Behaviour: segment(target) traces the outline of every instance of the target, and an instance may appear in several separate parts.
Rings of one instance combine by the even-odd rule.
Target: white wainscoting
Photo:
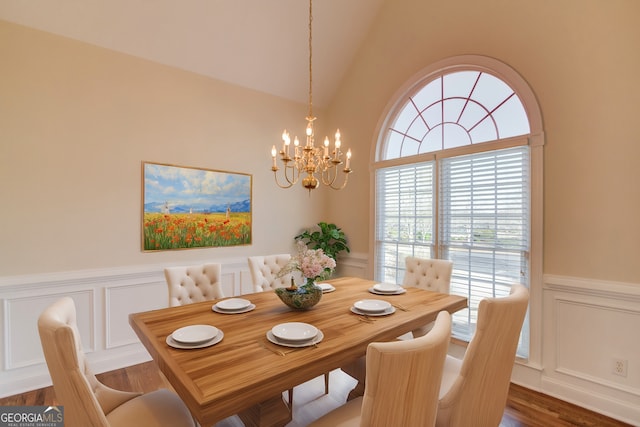
[[[0,330],[0,398],[47,386],[51,383],[42,352],[37,329],[37,318],[46,307],[62,296],[71,296],[76,304],[78,325],[85,352],[92,368],[97,373],[111,370],[150,360],[149,356],[128,323],[128,314],[166,307],[168,302],[167,288],[162,269],[173,264],[163,264],[99,270],[79,271],[15,277],[0,277],[0,316],[2,323]],[[209,259],[205,262],[220,262],[222,266],[222,284],[225,295],[234,296],[254,292],[246,258],[233,259]],[[344,276],[348,275],[364,277],[367,269],[365,255],[352,254],[341,259],[336,275]],[[197,259],[192,264],[206,261]]]
[[[640,284],[630,284],[546,275],[544,279],[543,324],[543,370],[540,385],[541,391],[635,425],[640,425]],[[614,370],[614,360],[626,361],[626,376],[615,375]]]
[[[544,279],[542,309],[542,363],[517,362],[512,379],[517,383],[640,427],[640,288],[640,284],[629,284],[547,275]],[[72,296],[77,306],[79,328],[87,356],[95,372],[112,370],[149,360],[149,355],[140,343],[128,324],[128,314],[163,307],[167,305],[167,290],[162,270],[166,265],[141,266],[14,277],[0,277],[0,344],[0,398],[50,385],[50,378],[42,355],[37,329],[37,317],[44,308],[61,296]],[[223,287],[226,295],[241,295],[253,291],[245,257],[241,259],[207,260],[222,263]],[[368,261],[366,254],[351,254],[341,259],[336,275],[367,277]],[[613,375],[613,359],[626,361],[627,376]]]

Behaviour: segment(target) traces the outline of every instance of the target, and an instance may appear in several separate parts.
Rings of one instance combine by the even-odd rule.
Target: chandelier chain
[[[313,117],[312,108],[312,19],[313,21],[312,12],[312,0],[310,0],[309,5],[309,64],[309,117],[311,118]]]

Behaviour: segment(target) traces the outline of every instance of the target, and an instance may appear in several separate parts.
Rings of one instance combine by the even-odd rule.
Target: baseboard
[[[561,382],[549,377],[543,377],[541,382],[542,386],[540,392],[556,398],[596,412],[617,420],[636,426],[640,426],[640,401],[636,400],[635,402],[627,401],[604,394],[595,392],[592,390],[582,389],[566,382]]]

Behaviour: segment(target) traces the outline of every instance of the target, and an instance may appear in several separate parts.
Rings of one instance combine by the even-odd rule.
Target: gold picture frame
[[[180,166],[169,164],[142,162],[142,251],[158,251],[247,245],[251,244],[252,232],[252,175],[248,174],[193,167]]]

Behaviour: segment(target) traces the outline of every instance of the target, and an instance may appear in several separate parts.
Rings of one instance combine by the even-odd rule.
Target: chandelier
[[[340,133],[339,129],[335,132],[334,148],[330,152],[330,142],[328,137],[325,138],[323,146],[316,146],[314,140],[314,119],[312,108],[312,0],[309,0],[309,101],[306,131],[306,142],[302,147],[296,135],[291,148],[291,138],[286,128],[282,135],[282,148],[279,152],[282,164],[285,183],[281,184],[278,178],[277,156],[278,152],[274,144],[271,150],[273,164],[271,169],[274,173],[274,177],[277,185],[282,188],[289,188],[296,184],[303,174],[302,186],[310,192],[318,187],[321,183],[335,190],[341,190],[347,185],[348,177],[352,170],[350,169],[351,149],[346,152],[346,161],[342,170],[344,174],[343,183],[339,185],[335,182],[339,174],[339,168],[343,163],[342,157]],[[317,173],[320,179],[316,178]]]

